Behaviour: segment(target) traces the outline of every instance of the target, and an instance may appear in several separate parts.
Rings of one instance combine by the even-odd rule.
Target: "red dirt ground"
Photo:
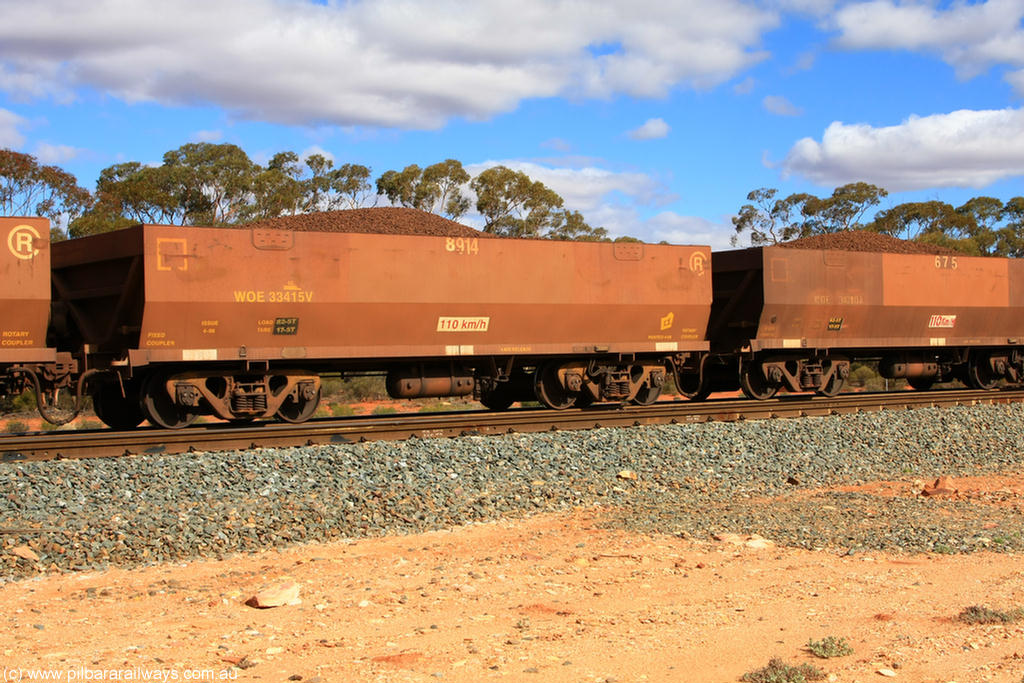
[[[811,662],[835,681],[874,681],[894,672],[896,679],[918,682],[1020,681],[1024,667],[1024,625],[969,626],[954,619],[965,607],[982,604],[1004,610],[1022,604],[1024,575],[1018,556],[983,553],[959,556],[893,556],[876,552],[843,557],[831,552],[749,547],[740,539],[701,542],[600,529],[598,510],[579,510],[570,514],[476,525],[440,532],[310,546],[214,561],[46,577],[0,586],[0,651],[6,671],[43,670],[84,675],[89,672],[162,672],[181,681],[190,672],[210,680],[323,681],[578,681],[591,683],[735,681],[777,656],[792,664]],[[298,584],[301,604],[257,610],[244,603],[261,588],[289,582]],[[854,654],[827,660],[814,658],[804,646],[827,636],[846,638]],[[1023,489],[1024,478],[986,480],[957,481],[959,490]],[[883,492],[894,486],[914,495],[909,481],[862,487]]]

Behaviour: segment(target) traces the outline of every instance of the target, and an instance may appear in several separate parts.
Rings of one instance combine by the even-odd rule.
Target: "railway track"
[[[1019,402],[1024,400],[1024,390],[981,391],[952,389],[921,392],[871,393],[846,394],[831,398],[802,395],[785,395],[762,402],[745,399],[724,399],[701,402],[666,401],[650,406],[599,405],[582,410],[517,409],[504,412],[478,411],[320,419],[301,424],[267,422],[241,426],[219,423],[198,425],[180,430],[145,428],[129,431],[94,430],[67,432],[43,432],[0,436],[0,462],[70,458],[109,457],[142,454],[168,454],[253,448],[478,435],[664,424],[808,417],[856,412]]]

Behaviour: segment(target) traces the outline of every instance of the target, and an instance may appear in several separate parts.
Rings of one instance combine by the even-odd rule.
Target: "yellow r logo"
[[[34,258],[40,251],[35,247],[35,240],[41,239],[38,231],[30,225],[23,224],[14,227],[9,233],[7,242],[9,249],[14,256],[20,259],[27,260]]]
[[[704,252],[696,251],[691,254],[689,262],[689,267],[691,271],[700,275],[703,275],[705,271],[705,264],[708,258]]]

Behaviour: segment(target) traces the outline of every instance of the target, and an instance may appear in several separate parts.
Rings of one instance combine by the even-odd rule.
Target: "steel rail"
[[[99,430],[31,433],[0,436],[0,462],[65,458],[105,457],[140,454],[167,454],[369,441],[584,429],[664,424],[808,417],[856,412],[1019,402],[1024,401],[1024,390],[934,390],[921,392],[851,393],[830,398],[804,395],[785,395],[764,401],[744,399],[723,399],[701,402],[663,401],[650,406],[597,405],[580,410],[517,409],[503,412],[477,411],[318,419],[299,425],[266,421],[243,426],[221,423],[199,424],[179,431],[146,427],[130,431]]]

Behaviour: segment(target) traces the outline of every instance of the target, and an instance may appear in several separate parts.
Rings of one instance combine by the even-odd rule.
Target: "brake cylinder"
[[[938,377],[939,369],[937,363],[910,356],[891,356],[882,360],[879,365],[879,374],[883,377],[891,379],[903,378],[910,379],[925,379]]]
[[[467,372],[453,371],[448,368],[403,368],[390,370],[386,379],[386,388],[389,396],[402,399],[456,396],[466,396],[473,393],[474,381],[473,375]]]

